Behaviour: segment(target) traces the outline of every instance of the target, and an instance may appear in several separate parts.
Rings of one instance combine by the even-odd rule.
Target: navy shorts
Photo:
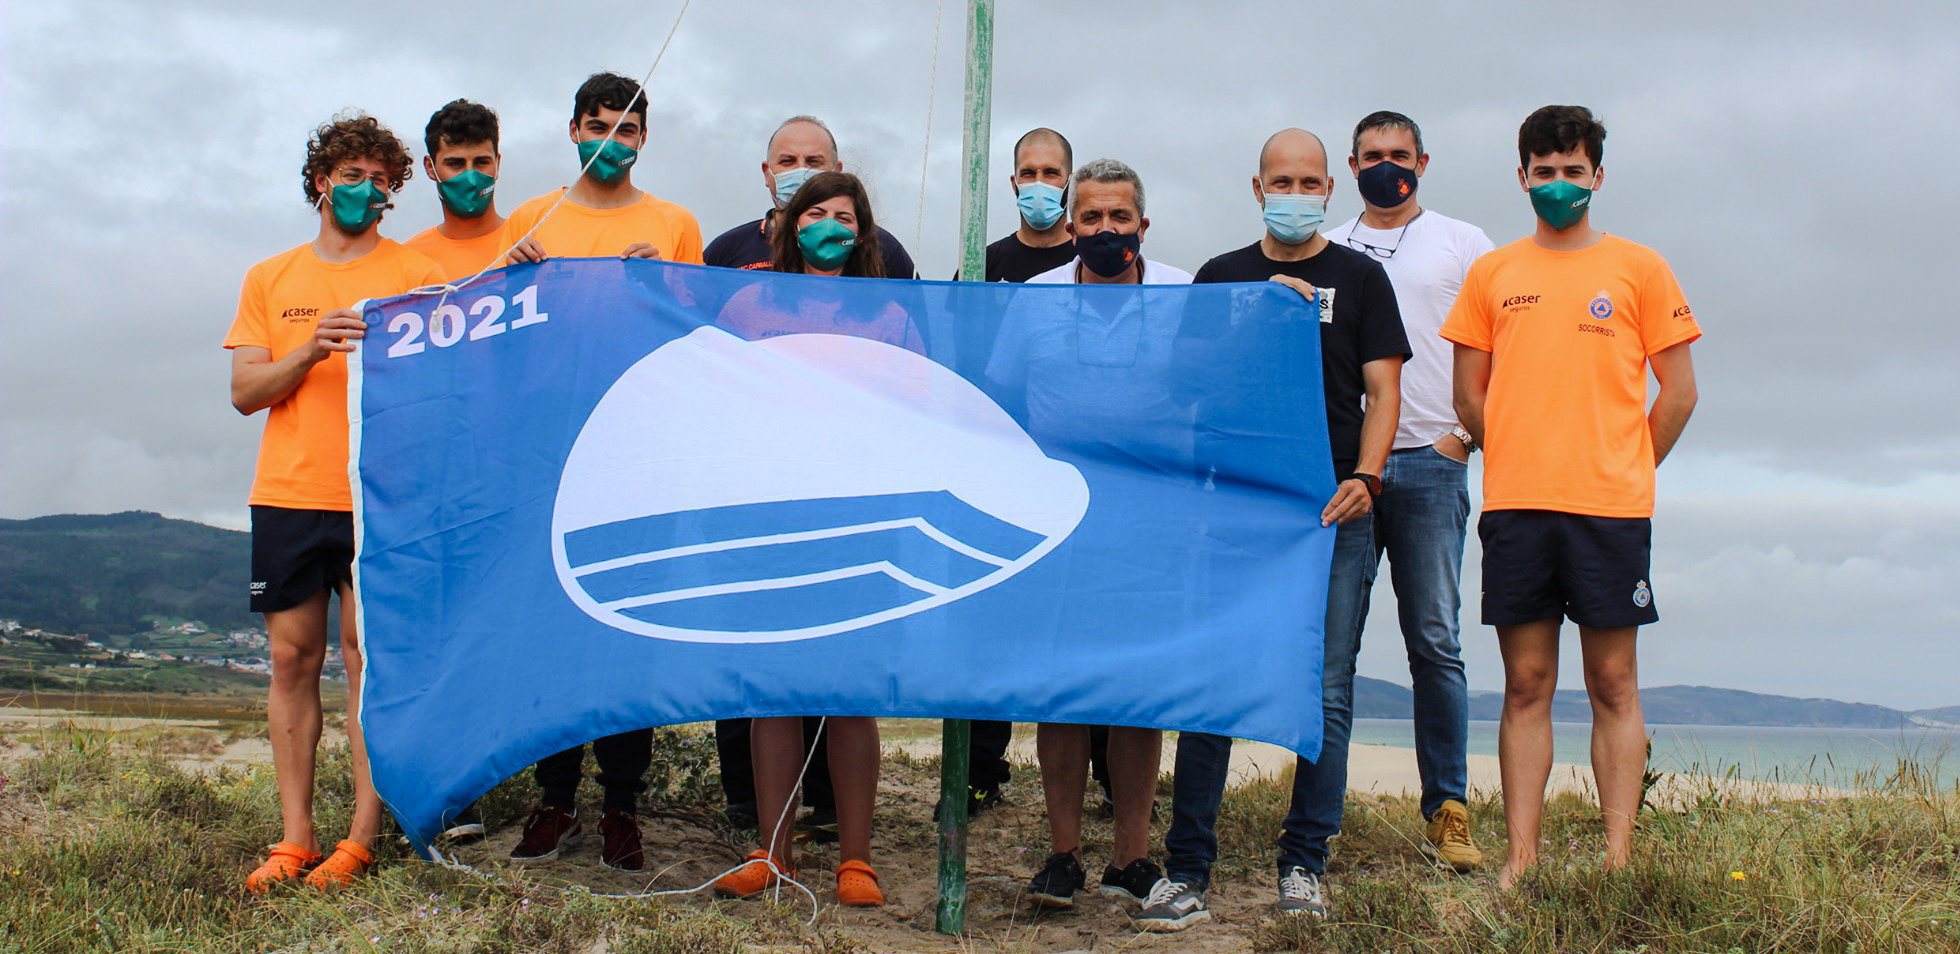
[[[294,608],[322,590],[331,590],[351,580],[354,551],[352,512],[293,509],[254,505],[251,509],[251,556],[250,611],[263,614]]]
[[[1484,512],[1477,528],[1483,547],[1482,617],[1484,625],[1509,626],[1562,617],[1586,627],[1607,629],[1650,624],[1659,620],[1650,578],[1651,518],[1602,517],[1541,510],[1499,510]]]

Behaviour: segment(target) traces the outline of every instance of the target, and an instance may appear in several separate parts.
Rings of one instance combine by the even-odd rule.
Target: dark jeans
[[[1003,721],[976,720],[971,723],[969,766],[969,785],[974,788],[996,790],[1009,781],[1011,774],[1010,766],[1005,756],[1011,741],[1012,723]]]
[[[1324,872],[1328,839],[1339,831],[1347,778],[1347,756],[1352,717],[1352,687],[1369,587],[1374,577],[1372,517],[1361,517],[1339,526],[1331,567],[1325,628],[1322,696],[1323,740],[1318,762],[1297,759],[1291,804],[1279,841],[1279,870],[1298,866],[1317,873]],[[1171,826],[1165,837],[1167,876],[1194,886],[1206,886],[1217,855],[1216,820],[1229,773],[1230,738],[1198,733],[1180,733],[1176,755]]]
[[[653,729],[646,728],[603,737],[590,743],[599,769],[596,778],[603,791],[602,805],[607,811],[616,808],[631,812],[636,809],[638,797],[645,787],[644,777],[652,759]],[[575,808],[576,790],[581,779],[585,745],[580,745],[542,759],[536,763],[534,770],[541,792],[541,803],[571,810]]]
[[[728,805],[754,805],[757,801],[751,743],[752,720],[748,719],[718,720],[715,725],[716,744],[721,766],[721,782]],[[803,778],[803,804],[808,807],[835,810],[835,801],[827,755],[827,732],[818,733],[819,717],[803,717],[803,730],[809,767]]]

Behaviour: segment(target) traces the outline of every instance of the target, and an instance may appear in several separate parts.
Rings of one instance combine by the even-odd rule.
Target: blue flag
[[[1281,285],[1102,286],[929,283],[763,273],[618,259],[560,259],[496,271],[458,291],[374,301],[349,392],[356,476],[358,614],[365,654],[362,718],[375,784],[413,839],[424,841],[473,798],[540,757],[621,730],[722,718],[797,715],[944,717],[1153,726],[1267,740],[1314,757],[1320,748],[1322,628],[1333,533],[1318,518],[1334,489],[1320,380],[1317,309]]]

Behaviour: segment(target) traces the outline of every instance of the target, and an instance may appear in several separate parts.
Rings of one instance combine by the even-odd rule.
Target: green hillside
[[[150,631],[152,619],[196,620],[213,630],[249,629],[259,622],[246,608],[249,567],[248,534],[133,510],[111,515],[56,515],[23,520],[0,520],[0,618],[16,619],[24,626],[57,632],[115,636]]]

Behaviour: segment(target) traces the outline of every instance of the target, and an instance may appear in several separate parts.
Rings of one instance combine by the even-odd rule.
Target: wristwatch
[[[1357,480],[1362,481],[1370,494],[1371,498],[1377,498],[1381,495],[1383,487],[1381,478],[1377,475],[1357,471],[1350,474],[1347,480]]]
[[[1450,433],[1464,444],[1467,451],[1474,452],[1478,450],[1479,446],[1468,430],[1459,424],[1453,426]]]

